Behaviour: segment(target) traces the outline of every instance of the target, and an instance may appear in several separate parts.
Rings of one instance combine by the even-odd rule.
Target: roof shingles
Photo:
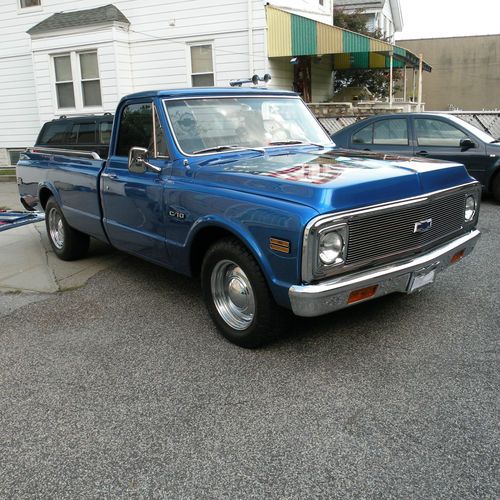
[[[56,13],[29,29],[27,33],[31,35],[44,33],[69,28],[90,26],[105,23],[118,22],[130,24],[129,20],[126,17],[118,8],[111,4],[97,8],[84,10]]]

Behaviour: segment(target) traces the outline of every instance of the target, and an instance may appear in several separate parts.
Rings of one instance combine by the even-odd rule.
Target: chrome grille
[[[464,191],[425,201],[421,203],[371,215],[366,215],[348,222],[349,232],[346,265],[358,265],[371,262],[391,256],[415,253],[422,249],[427,248],[463,231],[465,198]],[[414,233],[415,224],[428,219],[432,219],[432,226],[428,231],[421,233]]]

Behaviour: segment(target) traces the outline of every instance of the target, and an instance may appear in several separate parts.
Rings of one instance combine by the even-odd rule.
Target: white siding
[[[293,65],[290,62],[290,58],[274,58],[269,60],[269,71],[272,76],[269,86],[271,88],[283,90],[293,90],[292,85],[294,77]]]
[[[0,58],[0,147],[24,147],[32,143],[39,128],[39,121],[31,54],[28,54],[22,57]]]

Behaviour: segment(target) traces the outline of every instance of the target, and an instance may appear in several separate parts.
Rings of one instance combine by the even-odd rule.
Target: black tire
[[[247,249],[236,240],[231,238],[225,238],[215,243],[207,252],[202,263],[201,276],[202,291],[207,308],[214,322],[224,337],[236,345],[247,348],[255,348],[267,343],[278,335],[285,327],[289,314],[286,310],[276,305],[268,287],[264,276],[257,262]],[[240,295],[236,294],[236,298],[245,297],[244,301],[251,301],[254,305],[252,319],[243,327],[238,329],[233,327],[222,315],[214,297],[212,281],[218,282],[216,278],[221,272],[225,276],[232,276],[233,270],[239,284],[241,270],[251,287],[251,294],[246,294],[240,290]],[[220,270],[222,266],[229,266],[229,271],[225,274]],[[228,284],[226,297],[230,296]],[[236,264],[237,268],[231,268],[232,264]],[[247,299],[251,295],[253,299]],[[249,309],[245,308],[245,312]]]
[[[500,203],[500,172],[497,172],[493,180],[491,185],[492,189],[491,190],[495,201]]]
[[[45,219],[48,237],[52,248],[54,252],[60,259],[68,261],[76,260],[85,256],[89,247],[90,237],[87,235],[70,227],[54,197],[50,197],[46,204],[45,211],[46,218]]]

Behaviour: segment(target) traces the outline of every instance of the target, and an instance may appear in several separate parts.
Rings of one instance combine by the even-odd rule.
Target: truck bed
[[[45,201],[44,194],[55,193],[56,200],[63,210],[69,224],[90,235],[102,240],[107,241],[102,225],[102,216],[99,187],[100,183],[100,175],[105,164],[105,160],[101,159],[97,153],[92,152],[34,147],[28,150],[22,155],[17,167],[17,175],[21,200],[26,207],[33,210],[43,210]]]

